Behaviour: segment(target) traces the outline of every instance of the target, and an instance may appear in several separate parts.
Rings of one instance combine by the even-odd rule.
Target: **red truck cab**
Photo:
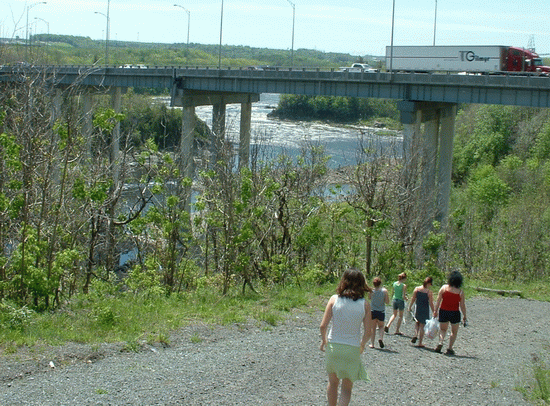
[[[506,71],[515,72],[536,72],[546,74],[550,74],[550,67],[543,65],[543,62],[539,55],[528,49],[513,47],[509,47],[507,51],[506,64]]]

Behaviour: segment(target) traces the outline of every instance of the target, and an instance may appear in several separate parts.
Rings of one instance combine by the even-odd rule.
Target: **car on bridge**
[[[349,67],[343,67],[339,68],[341,72],[366,72],[371,73],[378,72],[379,70],[375,68],[374,68],[369,65],[365,63],[354,63]]]
[[[127,64],[119,66],[119,68],[130,69],[147,69],[147,66],[143,64]]]

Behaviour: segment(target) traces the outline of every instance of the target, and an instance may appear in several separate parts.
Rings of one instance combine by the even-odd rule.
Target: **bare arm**
[[[370,338],[372,333],[372,324],[371,307],[369,302],[365,300],[365,315],[363,321],[363,337],[360,346],[360,353],[363,353],[366,344]]]
[[[407,285],[405,284],[403,284],[403,300],[406,301],[407,301]]]
[[[387,289],[384,289],[384,299],[386,304],[389,304],[390,302],[389,295]]]
[[[323,317],[320,327],[321,341],[320,350],[324,352],[327,342],[327,329],[332,317],[332,308],[336,299],[335,295],[330,298],[327,304]]]
[[[409,313],[412,309],[412,307],[416,300],[417,294],[417,288],[415,288],[412,295],[411,300],[408,307],[408,308]],[[433,311],[433,306],[432,309]]]
[[[460,302],[459,304],[463,317],[464,322],[467,318],[466,313],[465,299],[465,296],[463,291],[461,291],[460,296]]]
[[[435,307],[433,311],[433,317],[435,318],[438,316],[439,308],[441,304],[442,298],[443,293],[446,285],[442,286],[444,287],[441,287],[438,293],[438,295]]]
[[[430,289],[428,292],[429,304],[430,307],[433,313],[434,310],[433,295],[433,293]]]

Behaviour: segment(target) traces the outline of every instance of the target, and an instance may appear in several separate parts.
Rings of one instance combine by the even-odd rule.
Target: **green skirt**
[[[369,380],[368,375],[361,361],[360,348],[358,347],[342,344],[332,343],[328,343],[326,350],[326,365],[327,373],[335,373],[339,379],[348,379],[354,382],[358,380]]]

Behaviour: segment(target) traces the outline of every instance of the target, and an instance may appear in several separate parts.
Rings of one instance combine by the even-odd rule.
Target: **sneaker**
[[[447,349],[446,354],[449,355],[455,355],[455,351],[452,349]]]
[[[386,325],[384,328],[385,333],[388,333],[389,331],[389,329]]]
[[[379,344],[380,348],[384,348],[385,345],[384,344],[382,340],[377,341],[379,342]]]
[[[413,337],[411,340],[411,343],[415,344],[417,341],[417,337]]]
[[[441,353],[442,348],[442,344],[440,344],[435,348],[435,352],[437,353]]]

